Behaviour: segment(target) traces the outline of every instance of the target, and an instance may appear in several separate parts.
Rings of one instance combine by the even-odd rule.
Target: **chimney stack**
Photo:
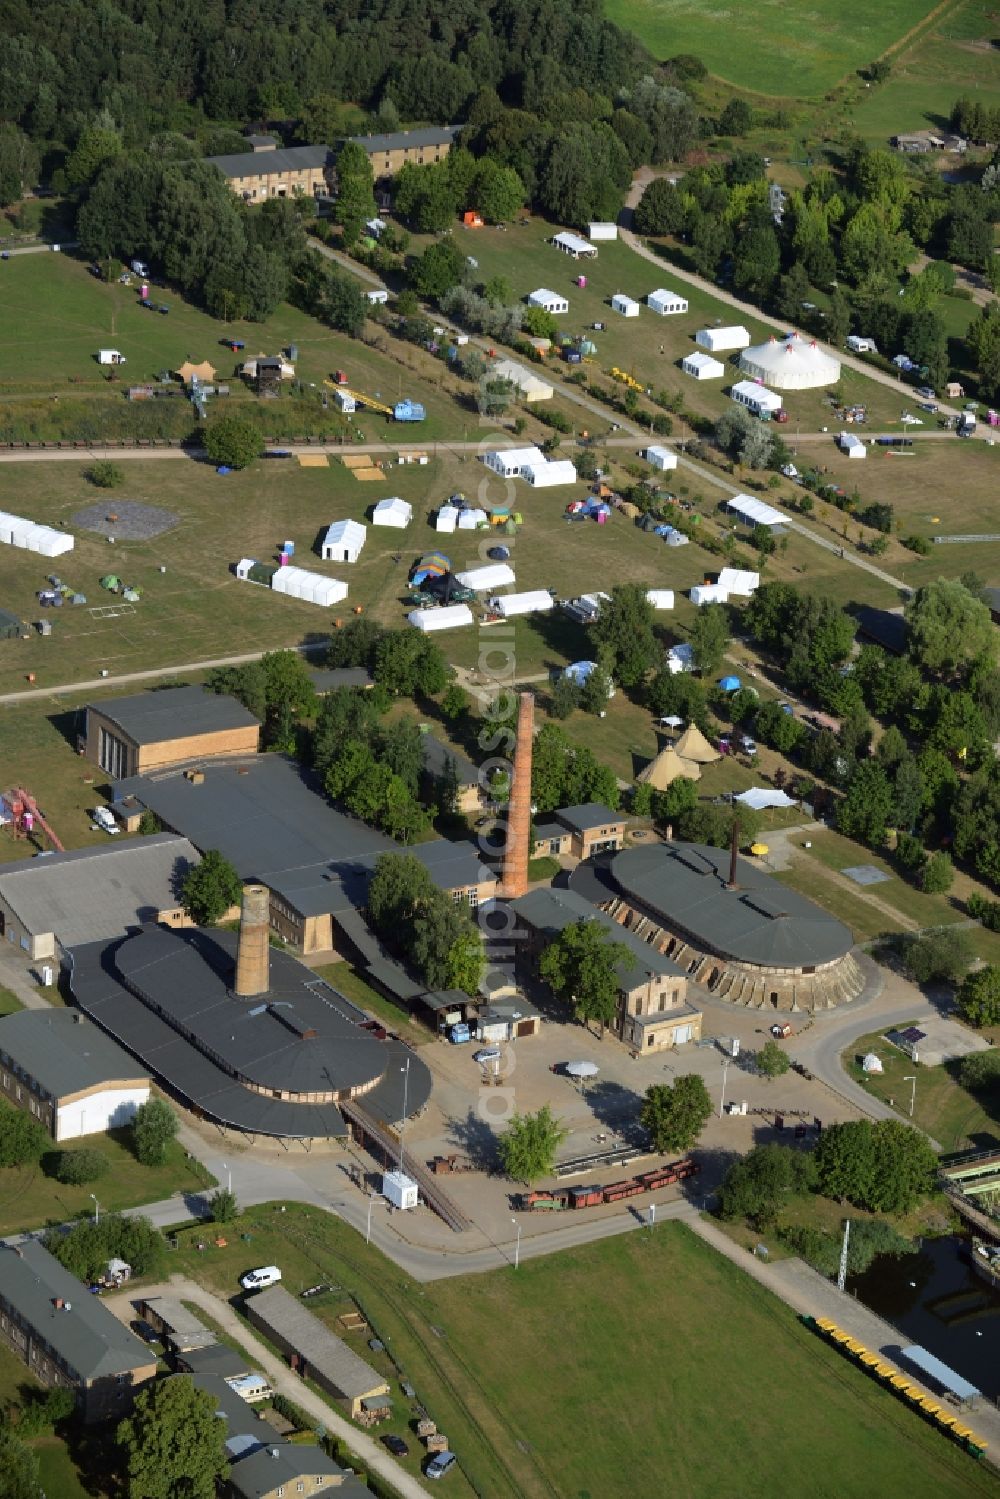
[[[501,892],[504,898],[515,899],[526,893],[528,885],[528,864],[530,844],[532,760],[534,715],[534,695],[528,691],[519,694],[518,718],[513,767],[513,776],[508,806],[507,841],[504,859]]]
[[[234,991],[239,996],[248,998],[267,993],[269,986],[269,890],[261,884],[250,884],[243,887],[239,940]]]

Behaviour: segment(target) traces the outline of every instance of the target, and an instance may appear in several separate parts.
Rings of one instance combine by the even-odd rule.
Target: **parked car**
[[[928,386],[917,387],[917,394],[926,400],[932,400],[935,398],[936,394],[935,390]]]
[[[428,1479],[439,1479],[447,1474],[457,1462],[456,1453],[446,1450],[435,1455],[428,1463],[424,1471]]]
[[[473,1055],[473,1060],[477,1063],[485,1065],[500,1060],[501,1054],[499,1047],[488,1047],[477,1050]]]
[[[256,1290],[271,1286],[282,1280],[282,1273],[277,1266],[271,1265],[254,1269],[247,1272],[240,1277],[240,1283],[244,1290]]]
[[[121,831],[111,811],[105,807],[96,807],[92,813],[92,820],[96,826],[110,835],[116,835]]]
[[[460,1022],[451,1026],[448,1030],[447,1034],[449,1042],[455,1045],[468,1043],[472,1039],[469,1025],[465,1022]]]
[[[406,1457],[409,1453],[409,1449],[407,1443],[399,1436],[392,1433],[388,1433],[381,1438],[383,1445],[394,1455],[398,1457]]]
[[[744,733],[739,736],[739,749],[745,754],[751,755],[757,753],[757,747],[755,742],[752,737]]]

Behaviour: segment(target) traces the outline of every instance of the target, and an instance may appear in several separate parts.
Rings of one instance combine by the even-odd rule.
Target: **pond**
[[[902,1342],[919,1344],[995,1400],[1000,1394],[1000,1295],[974,1273],[970,1262],[971,1240],[957,1236],[925,1240],[917,1253],[898,1259],[882,1257],[867,1272],[848,1281],[849,1292],[899,1330]]]

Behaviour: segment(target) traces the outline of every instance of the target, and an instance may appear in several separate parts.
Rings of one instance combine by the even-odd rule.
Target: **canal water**
[[[900,1331],[902,1344],[920,1344],[994,1400],[1000,1395],[1000,1295],[974,1273],[970,1262],[971,1240],[954,1236],[926,1241],[916,1253],[898,1259],[882,1257],[864,1274],[848,1281],[848,1291]]]

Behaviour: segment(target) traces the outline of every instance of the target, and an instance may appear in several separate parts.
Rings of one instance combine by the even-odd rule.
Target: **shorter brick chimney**
[[[269,891],[265,885],[249,884],[243,888],[238,950],[234,991],[239,996],[249,998],[267,993],[269,986]]]

